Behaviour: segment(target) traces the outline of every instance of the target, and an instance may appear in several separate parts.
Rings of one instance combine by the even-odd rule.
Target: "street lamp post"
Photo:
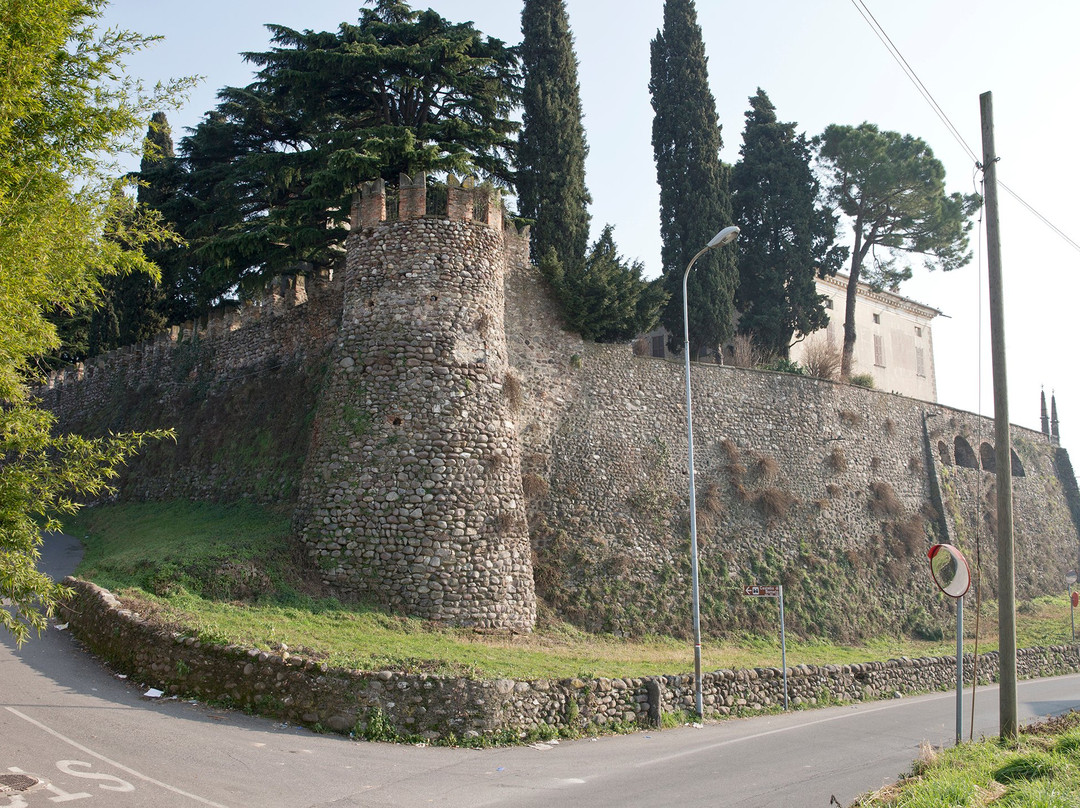
[[[695,682],[695,705],[699,718],[703,718],[699,578],[696,514],[696,500],[693,443],[690,371],[687,284],[689,274],[696,261],[707,251],[734,241],[740,232],[739,227],[731,226],[721,230],[691,259],[684,273],[682,289],[683,295],[684,347],[686,408],[688,443],[689,499],[690,521],[692,588],[692,614],[694,638]]]

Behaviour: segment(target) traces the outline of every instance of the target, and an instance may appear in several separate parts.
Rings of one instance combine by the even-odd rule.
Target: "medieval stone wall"
[[[901,629],[929,636],[938,634],[949,603],[930,583],[924,551],[935,541],[952,541],[978,566],[983,595],[996,597],[993,474],[981,463],[980,446],[992,455],[993,421],[963,412],[878,391],[778,373],[701,364],[692,371],[703,621],[708,631],[772,630],[776,605],[742,597],[743,585],[782,582],[788,593],[789,628],[806,635],[825,634],[844,639]],[[591,629],[630,634],[652,631],[677,634],[689,631],[688,483],[682,365],[634,355],[627,346],[587,345],[551,329],[550,322],[519,319],[511,341],[512,359],[525,382],[525,400],[546,403],[522,432],[538,592],[558,612]],[[1014,512],[1018,594],[1021,598],[1056,590],[1076,556],[1077,532],[1054,458],[1062,451],[1041,433],[1014,427]],[[978,468],[959,466],[952,456],[956,440],[974,445]],[[537,281],[518,274],[513,282],[523,289]]]
[[[681,365],[634,355],[628,346],[593,345],[566,331],[549,287],[528,260],[528,236],[504,227],[501,207],[485,190],[450,182],[443,215],[427,215],[423,178],[403,182],[391,220],[382,183],[370,184],[356,206],[346,268],[335,283],[307,297],[294,289],[240,315],[182,328],[158,340],[55,376],[40,394],[68,429],[87,433],[175,426],[178,440],[150,447],[124,473],[123,495],[148,498],[251,499],[295,508],[296,531],[324,578],[341,590],[437,621],[527,631],[534,622],[537,592],[557,615],[593,630],[685,634],[690,626],[685,412]],[[693,368],[703,623],[707,632],[774,631],[776,604],[740,594],[747,583],[784,583],[790,631],[846,639],[902,630],[930,638],[941,633],[950,604],[930,584],[924,553],[933,541],[953,541],[978,565],[980,594],[996,594],[992,476],[983,458],[992,455],[992,423],[978,416],[877,391],[776,373],[703,365]],[[1015,429],[1016,582],[1021,597],[1057,590],[1076,553],[1080,499],[1066,454],[1040,433]]]

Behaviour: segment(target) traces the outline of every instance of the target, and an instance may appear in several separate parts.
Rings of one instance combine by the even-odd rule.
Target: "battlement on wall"
[[[353,231],[374,227],[383,222],[408,220],[434,216],[456,221],[472,221],[497,230],[511,230],[518,236],[527,235],[527,227],[521,233],[506,219],[502,203],[494,187],[485,183],[479,184],[471,177],[458,178],[452,174],[448,175],[445,186],[440,184],[428,185],[426,173],[420,172],[412,177],[401,173],[397,188],[388,188],[382,179],[362,183],[359,191],[354,195],[350,223]]]
[[[313,301],[334,296],[341,288],[340,280],[329,271],[321,274],[279,276],[269,283],[263,295],[255,299],[242,302],[239,306],[217,308],[200,319],[170,326],[153,338],[138,344],[122,347],[49,373],[41,386],[43,390],[51,390],[113,372],[118,368],[131,369],[154,366],[179,345],[217,340],[270,318],[283,317]]]

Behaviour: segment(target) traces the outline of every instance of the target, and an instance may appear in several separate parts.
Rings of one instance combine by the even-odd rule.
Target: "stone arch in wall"
[[[1025,477],[1026,475],[1022,462],[1014,450],[1010,450],[1011,454],[1011,475],[1015,477]]]
[[[979,469],[979,464],[974,452],[966,439],[961,436],[957,436],[954,441],[954,456],[956,465],[964,468]]]
[[[994,447],[987,442],[983,442],[980,446],[980,457],[983,470],[990,473],[996,473],[996,459]]]
[[[952,465],[952,458],[948,446],[945,441],[939,440],[937,445],[939,457],[943,465],[950,466]]]

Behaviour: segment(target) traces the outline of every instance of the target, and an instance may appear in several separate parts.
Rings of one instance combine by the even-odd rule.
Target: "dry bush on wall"
[[[796,498],[788,492],[777,488],[768,488],[758,492],[755,498],[756,503],[765,517],[770,520],[786,518],[790,509],[796,502]]]
[[[633,355],[638,357],[647,356],[650,354],[650,347],[648,341],[644,338],[637,338],[632,345],[632,351]]]
[[[522,475],[522,482],[523,492],[526,497],[530,499],[541,499],[547,497],[550,490],[550,486],[544,478],[537,474],[529,472]]]
[[[725,514],[726,509],[723,500],[722,492],[720,487],[714,483],[710,483],[705,488],[701,499],[702,507],[705,511],[714,516],[721,517]]]
[[[856,412],[848,410],[841,410],[839,413],[839,418],[842,423],[850,427],[858,427],[863,425],[865,419],[862,415]]]
[[[772,482],[778,475],[780,468],[779,464],[776,459],[768,455],[763,455],[757,458],[757,470],[762,480],[766,482]]]
[[[763,360],[761,353],[754,345],[751,337],[747,335],[737,334],[732,341],[729,355],[730,365],[741,368],[754,368],[761,364]]]
[[[848,469],[848,461],[845,453],[843,449],[835,446],[827,457],[827,463],[832,470],[837,473],[842,473]]]
[[[891,437],[895,436],[897,429],[895,421],[890,417],[883,422],[883,429],[888,436]]]
[[[517,375],[513,372],[507,372],[504,379],[503,392],[508,405],[513,412],[518,412],[521,408],[523,401],[523,391],[521,382]]]
[[[903,511],[902,505],[893,488],[888,482],[880,481],[871,481],[870,486],[871,497],[869,503],[870,510],[876,517],[896,517]]]
[[[842,493],[842,489],[840,486],[830,483],[826,485],[826,493],[830,498],[834,498],[838,496]]]
[[[818,378],[833,381],[838,380],[841,363],[841,351],[832,340],[823,340],[819,339],[807,343],[802,359],[802,364],[809,375]]]

